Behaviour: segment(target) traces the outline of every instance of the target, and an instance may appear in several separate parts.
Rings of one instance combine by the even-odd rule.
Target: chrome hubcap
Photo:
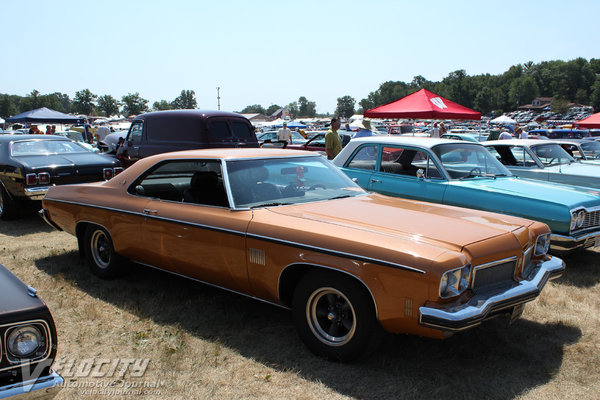
[[[341,346],[349,342],[355,333],[356,327],[356,316],[352,305],[346,296],[341,292],[334,288],[329,287],[318,289],[312,293],[307,302],[306,311],[306,315],[309,327],[315,336],[322,342],[330,346]]]
[[[110,240],[102,230],[98,230],[93,233],[91,240],[91,250],[93,259],[95,263],[99,268],[104,269],[108,267],[110,263],[110,257],[111,249]]]

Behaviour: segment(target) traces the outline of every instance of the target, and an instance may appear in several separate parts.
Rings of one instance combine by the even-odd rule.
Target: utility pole
[[[218,106],[218,110],[220,110],[220,87],[215,88],[217,89],[217,94]]]

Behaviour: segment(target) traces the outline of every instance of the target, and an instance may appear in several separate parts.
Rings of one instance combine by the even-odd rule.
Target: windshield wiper
[[[346,194],[344,195],[342,195],[330,198],[330,200],[337,199],[339,199],[351,197],[353,196]]]
[[[294,203],[284,202],[272,202],[270,203],[265,203],[257,205],[250,207],[251,209],[262,207],[267,207],[280,206],[293,204]]]

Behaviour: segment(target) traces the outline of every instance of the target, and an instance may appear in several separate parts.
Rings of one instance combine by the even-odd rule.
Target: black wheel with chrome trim
[[[122,257],[115,253],[112,240],[107,230],[99,226],[91,225],[86,228],[84,240],[85,252],[88,263],[92,272],[99,277],[105,279],[113,278],[123,273],[124,261]]]
[[[312,352],[325,358],[342,361],[351,361],[361,357],[374,350],[381,341],[383,335],[383,331],[376,319],[374,304],[366,290],[358,281],[340,274],[319,271],[308,273],[299,283],[294,292],[292,310],[295,325],[302,339]]]
[[[0,185],[0,219],[5,220],[9,220],[14,219],[18,216],[19,208],[18,203],[13,199],[10,196],[2,185]]]

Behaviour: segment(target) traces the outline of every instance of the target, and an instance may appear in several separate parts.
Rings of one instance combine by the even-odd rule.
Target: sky
[[[88,89],[99,96],[108,94],[120,100],[122,96],[137,92],[151,104],[161,100],[173,101],[183,90],[194,90],[199,109],[217,109],[217,86],[220,92],[222,110],[239,111],[248,105],[259,104],[266,108],[273,104],[284,106],[302,96],[316,103],[318,113],[334,113],[339,97],[350,95],[358,102],[387,81],[411,82],[414,77],[420,75],[431,81],[440,81],[453,71],[464,69],[468,75],[501,74],[513,65],[528,62],[600,58],[600,0],[437,1],[372,0],[368,1],[338,0],[265,1],[107,0],[91,2],[83,0],[0,0],[2,22],[0,76],[0,93],[25,96],[37,89],[42,94],[61,92],[73,98],[77,90]]]

